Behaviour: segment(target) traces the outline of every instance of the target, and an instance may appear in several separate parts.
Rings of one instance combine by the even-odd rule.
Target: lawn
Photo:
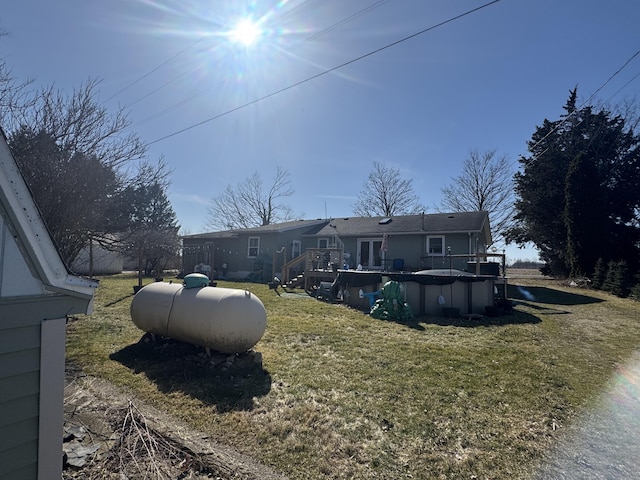
[[[510,295],[517,303],[513,314],[479,321],[465,321],[426,316],[408,324],[377,320],[344,306],[319,302],[304,295],[279,297],[265,285],[218,282],[218,286],[248,289],[261,298],[267,310],[269,326],[254,350],[262,354],[262,364],[236,362],[232,368],[211,367],[201,352],[198,362],[185,361],[184,349],[139,341],[143,334],[130,321],[129,310],[135,278],[119,276],[101,278],[94,315],[69,322],[67,357],[90,374],[99,376],[130,392],[135,398],[165,411],[213,437],[295,479],[485,478],[498,479],[530,478],[551,447],[582,410],[587,409],[606,386],[614,371],[640,346],[638,303],[597,292],[566,287],[551,281],[524,279],[510,286]]]

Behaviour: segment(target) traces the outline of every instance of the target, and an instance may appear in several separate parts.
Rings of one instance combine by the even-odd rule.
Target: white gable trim
[[[25,249],[23,254],[29,258],[43,284],[61,289],[70,294],[79,294],[83,296],[92,296],[93,290],[98,284],[94,281],[72,276],[68,274],[66,267],[62,261],[44,224],[29,190],[12,156],[3,132],[0,131],[0,200],[4,205],[10,223],[19,239],[17,243]]]

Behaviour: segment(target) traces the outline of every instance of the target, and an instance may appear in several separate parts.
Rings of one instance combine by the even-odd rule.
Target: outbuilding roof
[[[0,205],[15,232],[15,239],[21,247],[24,255],[47,291],[92,299],[94,290],[97,285],[97,281],[75,276],[69,273],[57,250],[53,241],[41,217],[40,213],[9,149],[4,132],[0,128]]]

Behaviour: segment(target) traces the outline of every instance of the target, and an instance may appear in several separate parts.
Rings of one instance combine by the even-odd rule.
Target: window
[[[319,238],[318,241],[318,248],[328,248],[329,244],[329,239],[327,238]]]
[[[427,255],[432,256],[444,256],[444,245],[445,241],[444,236],[427,236],[427,243],[426,247]]]
[[[301,253],[301,242],[298,240],[293,240],[291,246],[292,250],[291,251],[291,258],[293,259],[298,257]]]
[[[209,266],[213,264],[212,261],[212,256],[213,244],[209,242],[208,241],[205,245],[205,259],[204,263]]]
[[[260,241],[260,237],[249,237],[248,242],[248,256],[249,258],[253,258],[257,257],[259,253]]]

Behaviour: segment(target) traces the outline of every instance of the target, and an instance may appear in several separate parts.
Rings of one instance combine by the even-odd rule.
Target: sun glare
[[[235,42],[248,47],[256,43],[263,32],[258,25],[249,19],[242,19],[237,23],[235,27],[230,33],[230,38]]]

